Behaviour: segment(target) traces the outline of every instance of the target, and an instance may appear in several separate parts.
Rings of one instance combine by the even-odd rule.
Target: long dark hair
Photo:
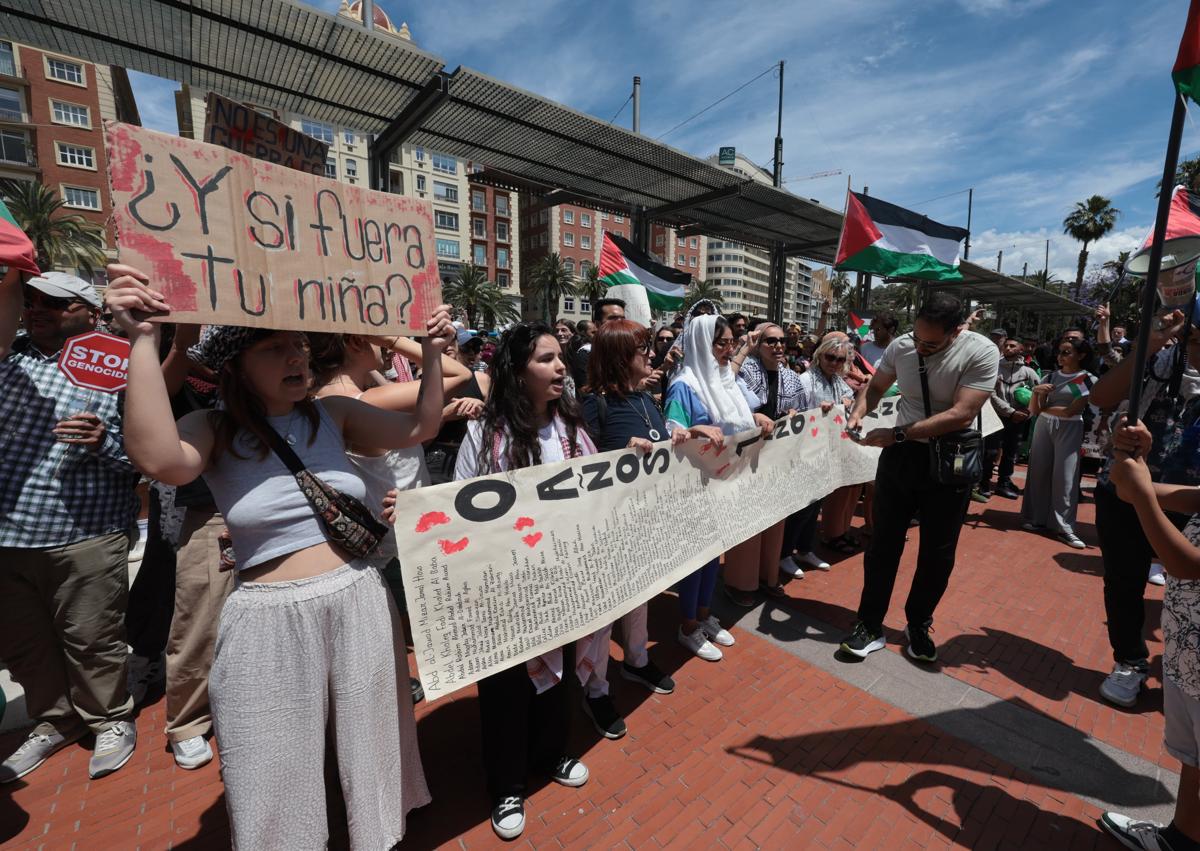
[[[525,392],[523,375],[539,339],[543,336],[554,338],[553,331],[547,324],[539,323],[518,323],[504,333],[490,364],[491,390],[480,418],[482,428],[478,464],[479,475],[496,472],[492,448],[498,435],[506,437],[505,458],[508,470],[539,465],[542,461],[538,437],[538,414]],[[548,415],[561,418],[566,426],[571,458],[581,454],[577,437],[584,424],[575,401],[565,395],[548,403]]]
[[[236,458],[243,459],[248,458],[237,450],[237,435],[244,431],[250,438],[250,444],[258,460],[263,461],[270,452],[267,429],[272,428],[266,419],[266,410],[261,400],[252,390],[241,368],[244,351],[230,359],[223,368],[218,378],[218,394],[225,408],[208,412],[209,421],[214,433],[213,460],[218,459],[223,452],[228,451]],[[319,428],[320,414],[313,400],[310,396],[294,406],[309,424],[310,430],[308,446],[315,442]]]

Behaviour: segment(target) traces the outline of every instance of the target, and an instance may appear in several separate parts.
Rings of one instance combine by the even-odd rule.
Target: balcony
[[[25,168],[34,170],[38,169],[38,162],[36,152],[32,147],[25,147],[21,145],[8,143],[0,136],[0,166]]]
[[[29,114],[24,111],[0,107],[0,124],[32,126]]]

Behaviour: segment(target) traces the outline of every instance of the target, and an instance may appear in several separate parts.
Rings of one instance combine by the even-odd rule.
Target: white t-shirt
[[[946,349],[924,358],[931,397],[930,404],[932,415],[951,409],[958,387],[992,392],[996,383],[999,360],[996,346],[987,338],[972,331],[962,331]],[[910,332],[896,338],[888,347],[878,366],[879,370],[896,375],[901,396],[898,407],[897,425],[903,427],[926,418],[915,343]]]
[[[482,474],[478,467],[478,460],[482,430],[482,424],[478,419],[468,422],[466,435],[459,449],[455,471],[455,480],[470,479]],[[553,422],[539,429],[538,436],[542,464],[558,462],[566,459],[562,442]]]

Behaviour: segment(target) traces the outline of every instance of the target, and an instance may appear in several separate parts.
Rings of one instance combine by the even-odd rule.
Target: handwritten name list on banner
[[[173,309],[168,321],[375,334],[424,334],[426,319],[441,299],[430,202],[348,185],[210,145],[109,121],[106,130],[114,211],[121,261],[148,272]]]

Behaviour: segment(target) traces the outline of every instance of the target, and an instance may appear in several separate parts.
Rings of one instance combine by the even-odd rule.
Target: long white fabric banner
[[[751,432],[729,439],[720,452],[697,440],[673,449],[664,441],[648,454],[623,450],[401,493],[396,506],[396,528],[416,657],[426,695],[432,700],[607,626],[727,550],[842,486],[873,481],[880,450],[862,447],[847,437],[842,413],[815,410],[780,420],[769,440]],[[864,425],[864,432],[894,423],[894,397],[886,399]],[[990,405],[985,405],[984,433],[1001,428]]]

